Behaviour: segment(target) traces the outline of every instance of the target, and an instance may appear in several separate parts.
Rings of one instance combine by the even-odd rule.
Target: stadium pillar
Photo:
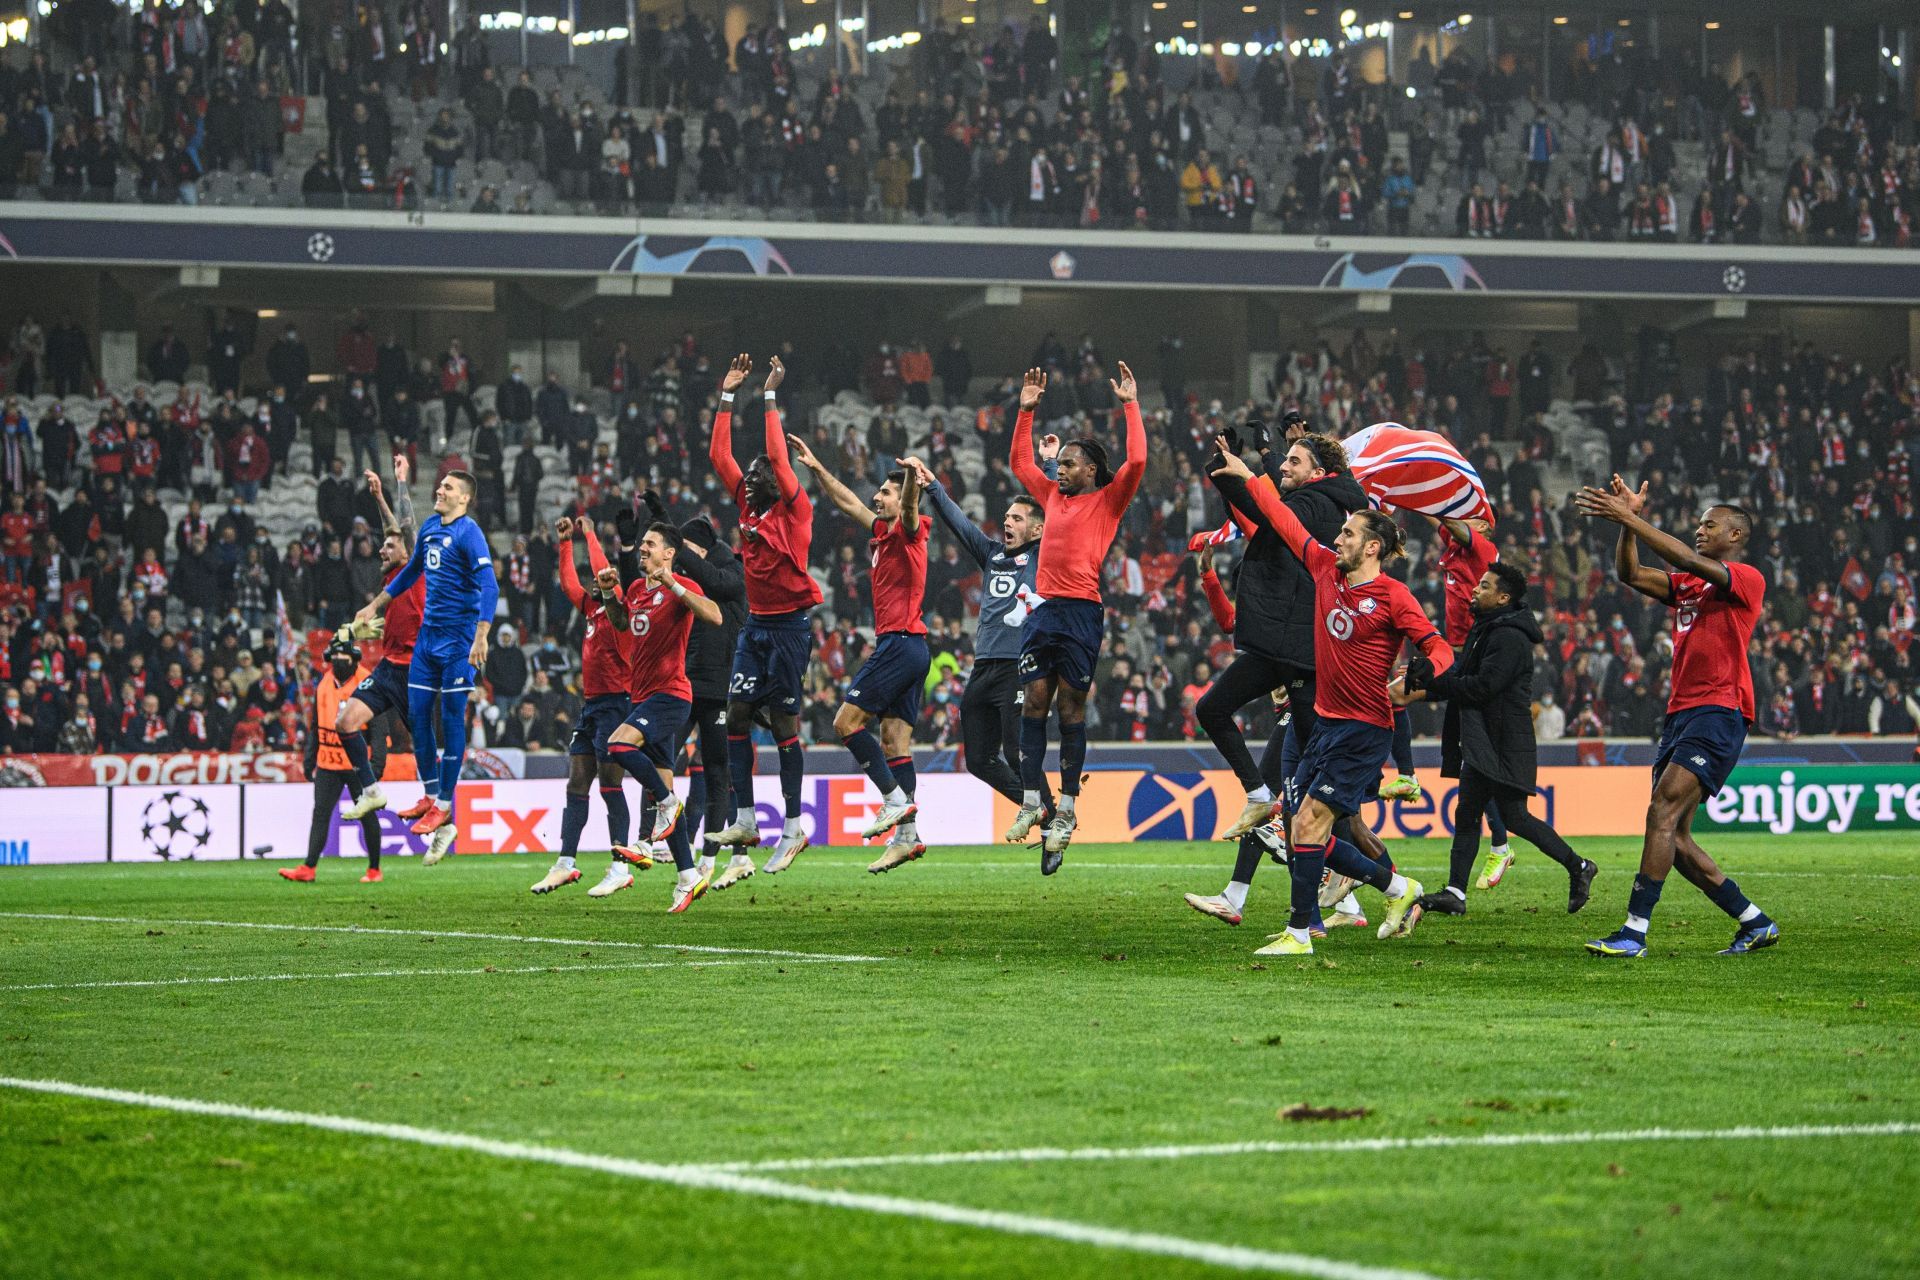
[[[578,0],[568,0],[567,13],[566,60],[568,65],[574,65],[576,58],[573,36],[578,26]]]
[[[1541,20],[1542,47],[1541,68],[1541,88],[1543,100],[1551,102],[1552,98],[1552,83],[1551,79],[1552,61],[1551,19],[1543,10]]]
[[[833,70],[842,71],[844,55],[843,44],[845,35],[842,25],[844,13],[844,0],[834,0],[833,19],[829,37],[833,52]]]
[[[528,0],[521,0],[521,22],[519,30],[520,58],[520,64],[524,69],[528,64],[528,44],[527,23],[529,14],[528,5]]]

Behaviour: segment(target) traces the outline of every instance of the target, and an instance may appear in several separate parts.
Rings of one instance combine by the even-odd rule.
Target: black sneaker
[[[1597,863],[1582,858],[1575,869],[1570,872],[1568,914],[1578,913],[1589,901],[1591,884],[1598,871]]]
[[[1424,913],[1436,913],[1463,917],[1467,912],[1466,902],[1453,892],[1443,890],[1439,892],[1422,895],[1415,904]]]

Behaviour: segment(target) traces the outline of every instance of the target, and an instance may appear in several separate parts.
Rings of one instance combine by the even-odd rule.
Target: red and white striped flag
[[[1216,547],[1243,537],[1244,533],[1231,514],[1226,522],[1216,529],[1200,531],[1191,535],[1188,545],[1189,552],[1196,552],[1209,547]]]
[[[1450,518],[1493,521],[1494,514],[1483,483],[1476,470],[1444,436],[1389,422],[1372,425],[1344,439],[1353,475],[1375,507],[1390,507]]]

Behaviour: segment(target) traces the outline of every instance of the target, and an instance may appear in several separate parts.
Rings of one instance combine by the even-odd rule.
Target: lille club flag
[[[1873,591],[1871,582],[1857,558],[1850,556],[1843,571],[1841,586],[1858,601],[1865,601]]]
[[[1371,425],[1344,440],[1354,477],[1375,507],[1395,507],[1439,517],[1493,521],[1494,515],[1482,481],[1475,469],[1444,436],[1390,422]]]

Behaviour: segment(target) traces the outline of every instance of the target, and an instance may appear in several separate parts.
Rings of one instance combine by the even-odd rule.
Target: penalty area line
[[[843,1157],[780,1159],[716,1163],[699,1167],[728,1172],[762,1173],[906,1166],[1177,1159],[1268,1154],[1386,1152],[1438,1149],[1538,1147],[1626,1143],[1825,1139],[1855,1137],[1903,1137],[1920,1135],[1920,1122],[1888,1122],[1845,1125],[1742,1126],[1717,1129],[1648,1128],[1633,1130],[1528,1133],[1461,1136],[1384,1137],[1340,1140],[1269,1141],[1128,1147],[1036,1148]]]
[[[350,935],[423,937],[580,947],[610,947],[668,951],[695,954],[729,955],[828,962],[863,963],[883,962],[884,957],[660,942],[643,942],[533,936],[455,930],[440,930],[155,917],[127,917],[58,913],[0,912],[0,918],[32,920],[149,925],[164,925],[346,934]]]
[[[64,1081],[0,1076],[0,1087],[180,1113],[312,1129],[477,1154],[500,1159],[580,1169],[636,1180],[882,1215],[1192,1261],[1235,1270],[1310,1277],[1314,1280],[1439,1280],[1429,1273],[1126,1230],[1072,1221],[895,1196],[828,1189],[691,1165],[670,1165],[336,1115],[256,1107],[98,1087]]]

